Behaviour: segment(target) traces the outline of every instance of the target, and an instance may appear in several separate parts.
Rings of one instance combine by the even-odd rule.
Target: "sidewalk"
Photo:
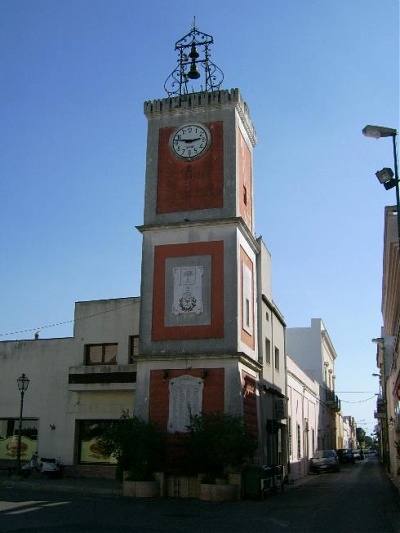
[[[122,484],[111,478],[85,477],[66,475],[58,479],[52,479],[37,473],[31,474],[28,478],[21,479],[11,476],[10,478],[4,470],[0,472],[0,488],[24,489],[33,490],[56,491],[73,492],[99,494],[114,496],[123,496]],[[311,480],[315,476],[311,475],[307,475],[303,477],[293,480],[289,483],[283,486],[284,491],[298,488]]]
[[[32,475],[24,479],[18,479],[4,475],[0,475],[0,487],[5,488],[21,488],[50,491],[61,491],[100,494],[115,496],[122,496],[122,485],[113,479],[102,478],[78,477],[63,477],[59,479],[49,479],[38,474],[39,475]]]

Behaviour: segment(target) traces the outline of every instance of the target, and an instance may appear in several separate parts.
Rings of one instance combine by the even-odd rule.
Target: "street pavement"
[[[264,500],[243,500],[239,502],[220,502],[216,504],[195,499],[173,498],[122,498],[121,486],[112,479],[66,477],[51,480],[37,476],[21,480],[0,476],[0,531],[6,533],[19,532],[30,533],[130,533],[244,533],[251,531],[277,533],[342,533],[400,533],[400,501],[398,493],[391,484],[383,466],[375,459],[345,465],[339,473],[304,476],[303,480],[285,486],[285,490]]]

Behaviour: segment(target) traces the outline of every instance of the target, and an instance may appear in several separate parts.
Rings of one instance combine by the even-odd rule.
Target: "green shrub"
[[[129,471],[129,479],[135,481],[145,481],[154,479],[152,474],[161,468],[164,450],[164,439],[163,435],[155,424],[151,422],[147,422],[138,417],[131,417],[124,413],[118,421],[117,421],[97,439],[101,453],[106,456],[113,455],[117,461],[116,479],[122,481],[123,471]]]
[[[190,416],[189,434],[186,443],[186,470],[190,473],[204,473],[208,482],[214,482],[216,478],[223,478],[226,474],[228,469],[234,470],[240,468],[248,460],[252,458],[257,447],[257,442],[254,436],[247,427],[240,416],[218,413],[206,413]]]

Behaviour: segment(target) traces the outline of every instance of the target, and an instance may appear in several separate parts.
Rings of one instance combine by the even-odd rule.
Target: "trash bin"
[[[282,465],[276,465],[272,467],[273,473],[273,484],[275,492],[279,492],[277,491],[283,492],[284,490],[284,469]]]
[[[271,467],[264,465],[260,468],[262,469],[261,490],[261,494],[262,498],[266,498],[268,495],[273,489],[273,471],[272,467]]]
[[[243,498],[248,499],[258,499],[266,497],[270,490],[272,490],[273,486],[272,468],[265,466],[248,465],[244,470],[242,476],[242,486]]]

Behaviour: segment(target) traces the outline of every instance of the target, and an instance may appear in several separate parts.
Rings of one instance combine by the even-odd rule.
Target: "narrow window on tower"
[[[242,267],[242,321],[242,326],[245,331],[251,335],[252,335],[253,331],[253,315],[252,282],[252,272],[243,262]]]
[[[243,185],[243,199],[244,205],[248,206],[247,205],[247,189],[245,185]]]

